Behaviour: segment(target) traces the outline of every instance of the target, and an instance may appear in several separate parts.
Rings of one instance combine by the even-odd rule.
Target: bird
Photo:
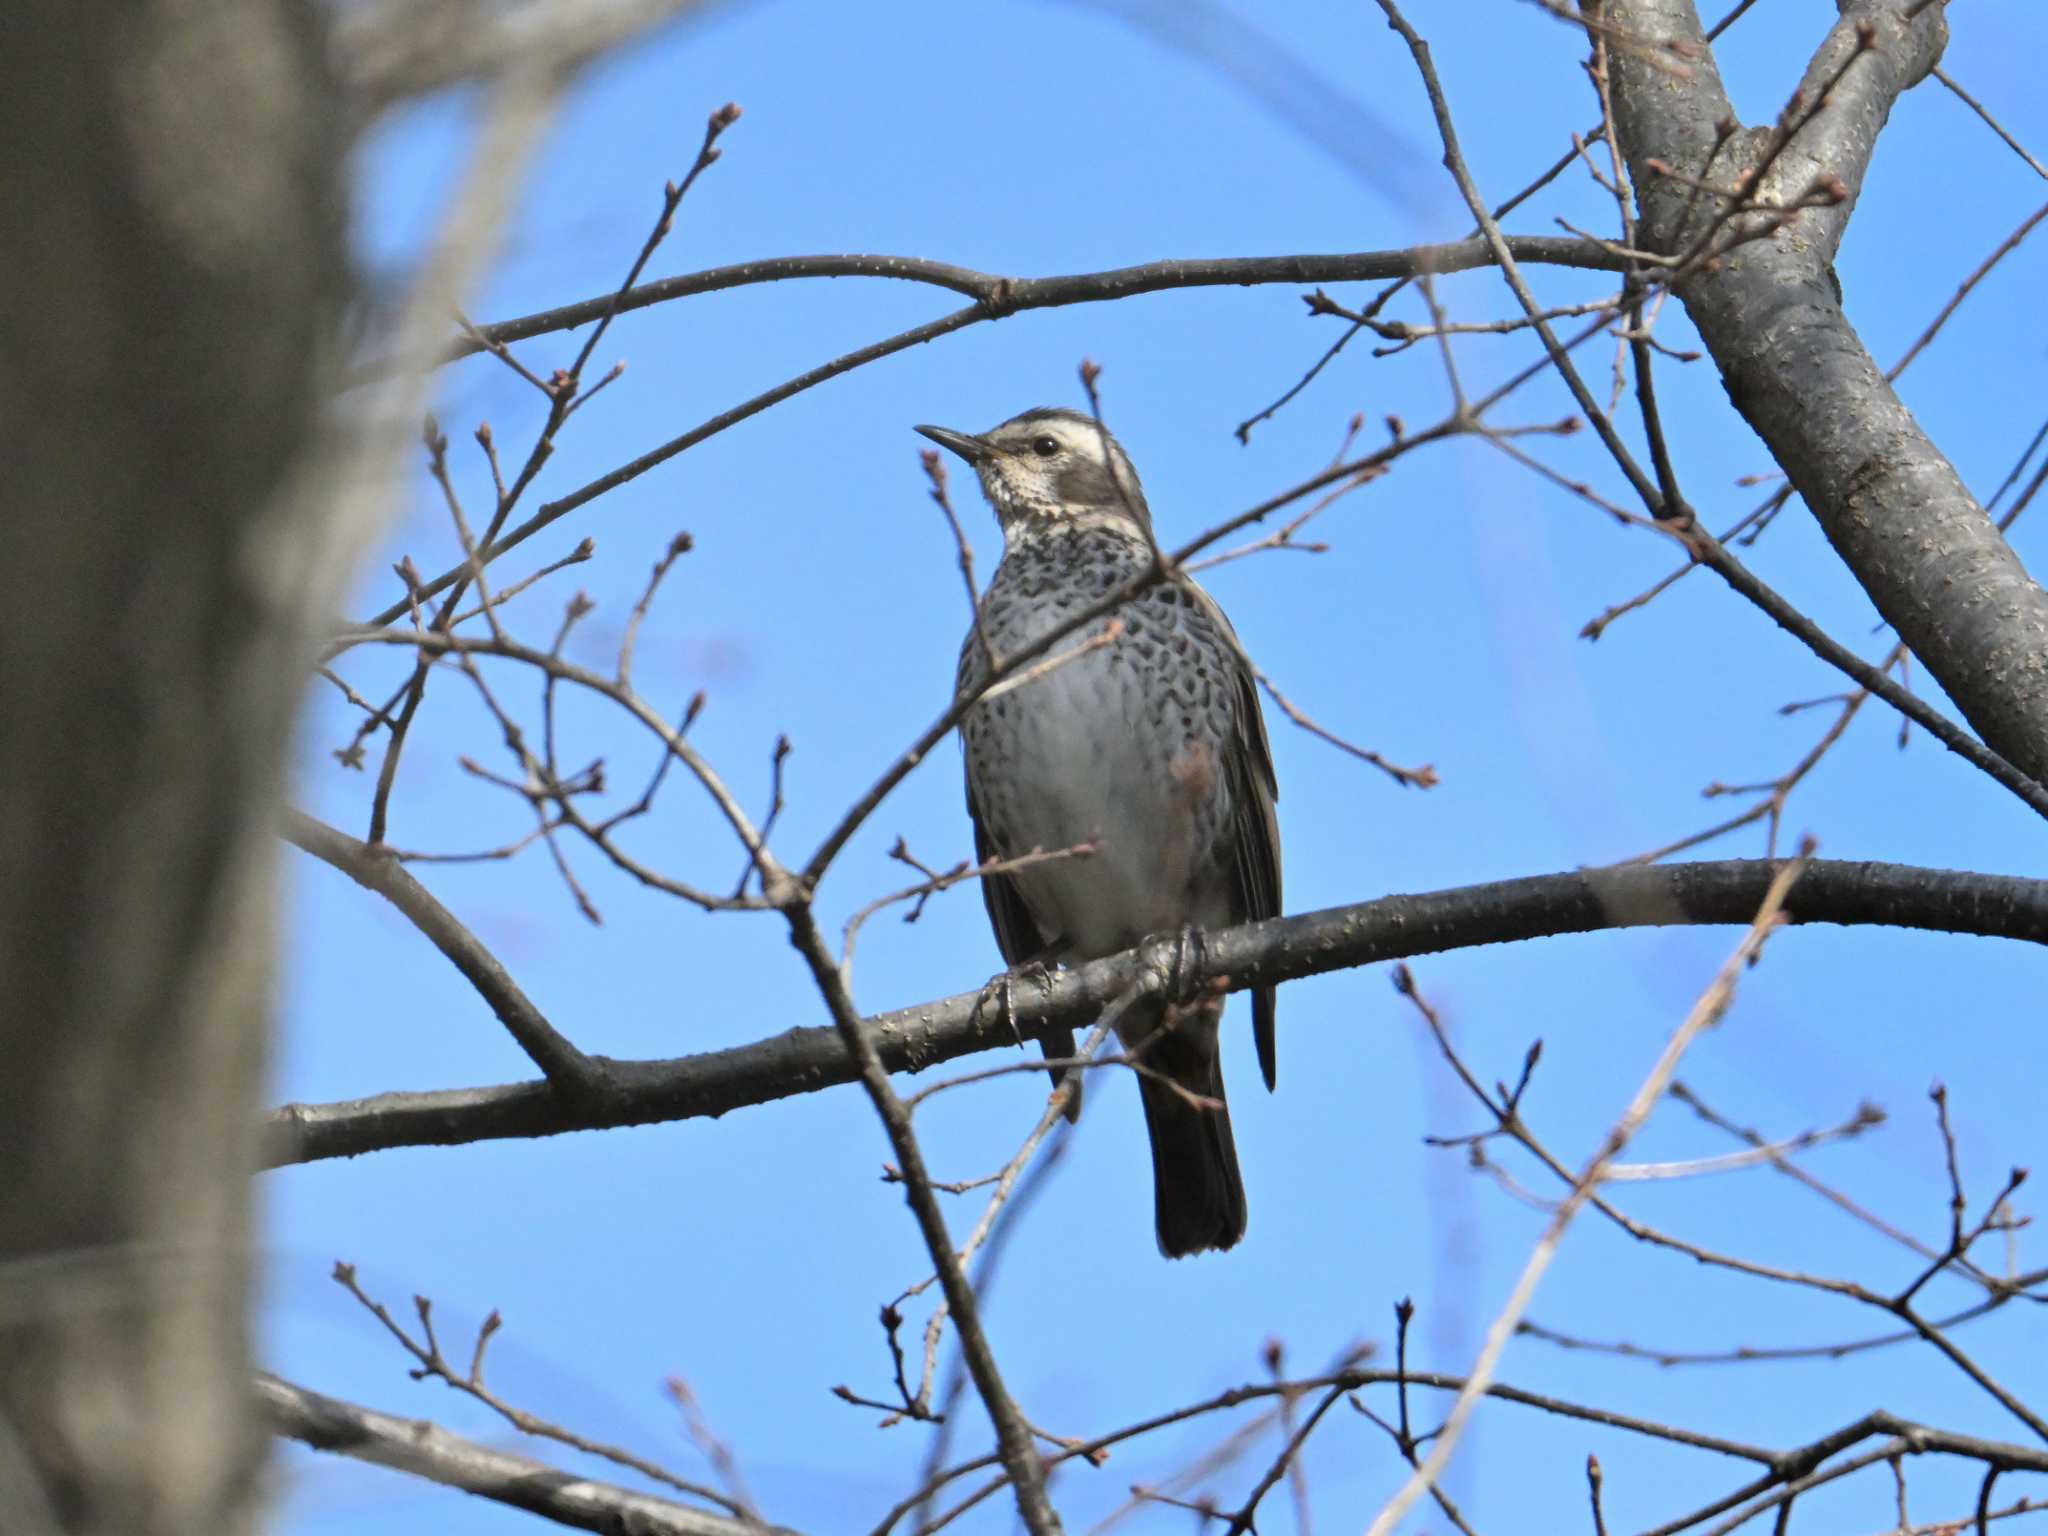
[[[1281,913],[1281,873],[1276,780],[1253,669],[1221,607],[1190,578],[1176,570],[1053,644],[1046,669],[970,705],[959,723],[976,854],[982,864],[1093,843],[1087,857],[1056,858],[982,876],[981,887],[998,946],[1011,970],[1100,959],[1162,934],[1190,935]],[[992,658],[1013,657],[1160,563],[1148,506],[1129,456],[1093,415],[1040,406],[979,435],[925,424],[915,430],[971,465],[1003,531],[1004,549],[960,652],[955,697],[976,696],[992,677]],[[1119,1041],[1138,1064],[1138,1086],[1151,1146],[1157,1246],[1168,1259],[1235,1246],[1246,1230],[1247,1209],[1221,1074],[1219,1003],[1182,1007],[1152,999],[1128,1006],[1115,1022]],[[1271,985],[1253,989],[1252,1010],[1257,1057],[1269,1092],[1276,1084],[1275,992]],[[1072,1057],[1072,1035],[1046,1041],[1048,1055]]]

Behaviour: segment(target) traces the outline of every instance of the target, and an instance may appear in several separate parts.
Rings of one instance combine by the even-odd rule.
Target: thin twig
[[[1469,1415],[1497,1367],[1498,1361],[1574,1216],[1593,1195],[1607,1166],[1616,1158],[1648,1116],[1693,1039],[1718,1022],[1732,1001],[1737,977],[1753,961],[1778,923],[1786,898],[1812,851],[1808,846],[1776,875],[1748,933],[1682,1022],[1598,1150],[1586,1164],[1527,1260],[1510,1296],[1488,1329],[1486,1340],[1425,1461],[1376,1515],[1367,1536],[1389,1536],[1423,1490],[1437,1482],[1456,1448]],[[1415,988],[1404,967],[1397,972],[1397,987],[1412,998]]]

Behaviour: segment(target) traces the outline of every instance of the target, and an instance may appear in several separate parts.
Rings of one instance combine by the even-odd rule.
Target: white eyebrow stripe
[[[1085,455],[1097,462],[1104,462],[1105,435],[1092,424],[1084,424],[1060,418],[1047,418],[1031,422],[1009,423],[992,435],[998,443],[1007,446],[1013,442],[1027,447],[1039,437],[1050,436],[1064,448]]]

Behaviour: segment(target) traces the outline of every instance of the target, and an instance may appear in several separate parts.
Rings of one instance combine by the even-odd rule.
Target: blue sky
[[[1372,249],[1464,234],[1411,65],[1372,5],[1239,4],[1280,60],[1228,29],[1132,25],[1172,8],[1079,3],[776,3],[725,6],[586,75],[545,147],[473,315],[493,320],[599,294],[616,283],[719,102],[746,109],[649,270],[654,276],[769,255],[872,250],[1032,276],[1165,258]],[[1282,286],[1171,293],[984,324],[807,392],[599,500],[505,559],[501,583],[595,538],[597,558],[522,597],[507,615],[542,644],[577,585],[599,604],[569,652],[603,666],[649,565],[681,528],[694,536],[640,639],[636,680],[665,709],[707,693],[693,738],[752,807],[765,806],[774,739],[792,740],[778,848],[801,854],[946,702],[966,608],[947,532],[925,495],[913,422],[982,429],[1032,404],[1082,405],[1075,367],[1087,355],[1166,538],[1180,540],[1319,468],[1354,414],[1428,424],[1449,402],[1432,348],[1375,360],[1362,340],[1244,447],[1231,429],[1289,385],[1336,333]],[[266,1174],[265,1360],[304,1385],[510,1444],[483,1409],[425,1383],[326,1275],[340,1257],[390,1304],[429,1294],[449,1336],[502,1309],[492,1380],[513,1402],[706,1476],[659,1388],[685,1376],[771,1519],[817,1531],[867,1527],[912,1484],[928,1435],[836,1402],[833,1384],[885,1396],[889,1371],[875,1309],[926,1270],[866,1099],[842,1089],[678,1126],[375,1156]],[[1841,684],[1760,615],[1699,573],[1589,645],[1579,626],[1671,568],[1671,546],[1550,489],[1476,440],[1419,452],[1321,519],[1325,555],[1265,554],[1205,577],[1262,667],[1328,727],[1443,779],[1411,792],[1273,717],[1289,911],[1612,861],[1706,826],[1700,786],[1782,773],[1825,723],[1776,708]],[[1168,1266],[1153,1249],[1144,1136],[1130,1085],[1110,1078],[1005,1249],[987,1321],[1025,1411],[1056,1432],[1088,1435],[1258,1376],[1269,1336],[1306,1372],[1360,1339],[1390,1348],[1393,1303],[1414,1297],[1416,1363],[1461,1372],[1545,1219],[1421,1138],[1479,1126],[1382,970],[1284,988],[1279,1094],[1260,1092],[1241,1003],[1230,1011],[1226,1065],[1252,1220],[1237,1251]],[[1892,1221],[1938,1238],[1948,1190],[1925,1091],[1946,1080],[1973,1199],[2042,1152],[2034,1058],[2043,960],[2020,946],[1916,934],[1811,930],[1784,934],[1681,1074],[1718,1110],[1776,1136],[1840,1121],[1867,1098],[1892,1122],[1810,1162]],[[569,851],[605,922],[583,920],[544,855],[421,872],[585,1051],[667,1057],[826,1021],[774,916],[700,915]],[[1737,934],[1694,930],[1593,936],[1424,959],[1414,969],[1483,1077],[1512,1076],[1531,1038],[1546,1042],[1529,1114],[1567,1162],[1586,1156]],[[532,1076],[486,1008],[396,913],[294,854],[275,1094],[308,1101]],[[813,363],[957,307],[949,293],[851,278],[710,294],[622,318],[594,360],[628,369],[567,431],[535,491],[551,498]],[[1930,83],[1896,109],[1838,263],[1850,317],[1888,363],[2045,190],[1955,99]],[[1877,1406],[2004,1438],[2025,1433],[1926,1351],[1671,1372],[1522,1339],[1502,1365],[1505,1381],[1758,1442],[1795,1444]],[[2045,837],[2019,803],[1873,706],[1793,799],[1787,822],[1830,855],[2035,874]],[[1670,1348],[1811,1343],[1884,1330],[1850,1305],[1707,1273],[1582,1220],[1529,1314],[1555,1329]],[[1578,63],[1584,41],[1535,6],[1467,2],[1411,10],[1435,49],[1475,177],[1497,201],[1598,115]],[[1743,1469],[1488,1404],[1448,1481],[1479,1529],[1583,1518],[1583,1456],[1601,1455],[1614,1528],[1641,1528],[1737,1483]],[[2040,245],[2010,256],[1901,382],[1906,401],[1983,496],[2041,422]],[[1626,1190],[1627,1209],[1703,1243],[1886,1286],[1914,1265],[1782,1178],[1759,1173]],[[523,832],[525,808],[459,770],[462,753],[503,769],[496,733],[458,677],[438,675],[399,772],[390,839],[405,849],[477,850]],[[359,157],[358,243],[373,284],[401,282],[459,170],[476,102],[462,97],[394,116]],[[518,1532],[530,1517],[296,1450],[280,1456],[283,1531]],[[972,849],[950,744],[909,778],[842,855],[819,899],[831,924],[904,879],[893,841],[942,866]],[[867,1011],[978,987],[1000,964],[975,893],[957,890],[912,925],[870,923],[854,978]],[[1682,480],[1711,525],[1753,506],[1768,459],[1702,362],[1659,376]],[[2039,155],[2048,133],[2035,78],[2048,24],[2021,0],[1958,6],[1946,67]],[[1000,1164],[1043,1103],[1035,1073],[943,1095],[919,1115],[939,1175],[972,1178]],[[1746,558],[1844,643],[1881,654],[1869,604],[1796,505]],[[1366,1521],[1404,1471],[1379,1430],[1341,1408],[1306,1457],[1322,1529]],[[472,507],[488,487],[467,435],[481,418],[515,454],[540,426],[531,391],[494,362],[446,369],[436,399]],[[1721,69],[1747,121],[1770,119],[1825,19],[1763,4],[1722,43]],[[1055,1495],[1078,1531],[1224,1434],[1213,1418],[1060,1475]],[[740,851],[679,779],[631,841],[648,861],[716,886],[738,876]],[[297,803],[361,835],[370,781],[334,765],[348,711],[315,692],[300,740]],[[392,601],[391,560],[446,567],[456,543],[419,472],[353,606]],[[564,752],[636,785],[651,748],[593,701],[563,708]],[[2039,1322],[2015,1307],[1962,1336],[2017,1391],[2043,1393]],[[1612,204],[1575,173],[1509,228],[1611,227]],[[1882,1470],[1815,1499],[1807,1518],[1874,1530],[1896,1518]],[[1726,1140],[1667,1104],[1638,1145],[1646,1159],[1727,1151]],[[1532,356],[1526,337],[1460,340],[1463,376],[1483,388]],[[1620,495],[1590,433],[1533,444],[1560,471]],[[1913,1468],[1916,1519],[1966,1512],[1975,1479]],[[1453,319],[1508,312],[1496,274],[1442,283]],[[956,475],[956,498],[985,575],[1000,548],[992,518]],[[1503,422],[1555,421],[1570,404],[1548,379],[1503,409]],[[356,687],[389,689],[402,657],[351,658]],[[1598,296],[1596,275],[1544,272],[1553,303]],[[1276,1445],[1206,1486],[1233,1504]],[[543,374],[574,356],[575,336],[518,349]],[[533,719],[531,680],[500,671],[504,696]],[[1697,856],[1761,854],[1754,828]],[[999,1504],[962,1528],[1007,1529]],[[1674,305],[1659,334],[1689,344]]]

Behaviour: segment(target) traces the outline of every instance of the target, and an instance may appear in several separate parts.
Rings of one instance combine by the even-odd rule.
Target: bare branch
[[[543,1463],[467,1440],[428,1421],[398,1417],[310,1391],[266,1373],[255,1378],[255,1393],[273,1431],[317,1450],[392,1469],[532,1513],[563,1527],[607,1534],[629,1529],[644,1536],[792,1536],[782,1529],[695,1508],[635,1490],[579,1477]]]
[[[1810,844],[1776,872],[1747,934],[1673,1033],[1652,1068],[1592,1158],[1588,1160],[1529,1256],[1510,1296],[1490,1326],[1478,1358],[1425,1459],[1399,1491],[1382,1507],[1368,1531],[1368,1536],[1389,1536],[1422,1491],[1435,1485],[1455,1451],[1463,1427],[1488,1382],[1575,1214],[1594,1195],[1608,1168],[1638,1130],[1662,1095],[1686,1049],[1699,1034],[1719,1022],[1732,1001],[1738,975],[1755,961],[1768,937],[1777,929],[1791,888],[1804,874],[1811,856]],[[1404,965],[1397,970],[1397,987],[1411,997],[1415,990]]]
[[[705,5],[707,0],[534,0],[506,7],[481,0],[381,0],[340,11],[329,51],[336,75],[355,96],[358,112],[374,113],[408,97],[434,93],[480,77],[494,77],[522,68],[544,67],[559,72],[571,71],[627,43],[662,22]]]
[[[1033,309],[1112,301],[1153,292],[1215,286],[1299,285],[1406,277],[1425,271],[1445,275],[1493,264],[1493,252],[1476,238],[1448,244],[1352,253],[1214,258],[1169,258],[1131,267],[1035,278],[1008,277],[915,257],[857,254],[778,257],[715,268],[640,285],[617,297],[617,313],[677,299],[754,284],[810,278],[868,277],[911,282],[953,291],[978,302],[998,318]],[[612,299],[602,297],[479,327],[477,338],[450,344],[448,361],[475,354],[492,342],[506,343],[579,327],[605,312]],[[1508,241],[1519,260],[1597,270],[1619,270],[1621,263],[1579,239],[1516,235]]]
[[[1114,300],[1172,288],[1318,282],[1413,273],[1424,268],[1440,273],[1488,264],[1493,252],[1479,242],[1330,257],[1299,256],[1165,261],[1107,272],[1037,279],[1009,279],[902,257],[804,257],[744,264],[672,280],[674,291],[656,285],[481,329],[498,342],[584,324],[616,303],[620,312],[646,302],[738,285],[801,276],[874,275],[930,282],[976,296],[973,304],[830,360],[744,401],[541,508],[500,537],[486,537],[479,554],[486,565],[570,512],[777,403],[866,364],[976,324],[1025,310]],[[1586,242],[1549,237],[1512,237],[1507,246],[1526,260],[1607,269],[1619,260]],[[432,598],[465,574],[459,565],[422,584],[421,597]],[[392,604],[366,622],[373,627],[395,622],[407,613],[407,603]]]
[[[1747,922],[1779,865],[1770,861],[1730,861],[1576,871],[1414,896],[1397,896],[1207,934],[1199,980],[1228,976],[1232,990],[1461,947],[1621,927]],[[668,1061],[603,1061],[615,1085],[600,1098],[567,1106],[542,1082],[379,1096],[323,1105],[289,1104],[270,1115],[266,1163],[277,1166],[406,1145],[453,1145],[705,1117],[855,1080],[854,1064],[835,1028],[792,1029],[749,1045]],[[1891,925],[2048,943],[2048,882],[1879,864],[1815,860],[1786,906],[1793,922]],[[1014,1047],[1016,1037],[976,991],[867,1019],[862,1026],[890,1072],[925,1067],[977,1051]],[[1148,951],[1141,949],[1056,974],[1018,1000],[1015,1027],[1026,1037],[1089,1024],[1126,989]]]
[[[1883,0],[1849,4],[1810,63],[1800,94],[1815,110],[1797,135],[1736,133],[1717,175],[1749,172],[1761,190],[1803,187],[1820,175],[1835,177],[1846,193],[1841,203],[1800,213],[1797,238],[1767,238],[1749,245],[1741,262],[1710,263],[1679,289],[1689,315],[1711,352],[1737,408],[1760,434],[1873,602],[1994,751],[2033,779],[2048,777],[2048,600],[1879,372],[1843,313],[1827,275],[1877,136],[1894,100],[1936,64],[1946,35],[1942,7],[1924,8],[1914,20]],[[1642,71],[1626,56],[1614,60],[1617,129],[1643,197],[1645,240],[1659,250],[1677,250],[1687,235],[1686,189],[1648,174],[1650,160],[1696,174],[1720,143],[1714,124],[1733,120],[1690,0],[1632,0],[1616,6],[1639,28],[1688,42],[1700,55],[1684,82]]]
[[[611,1444],[600,1442],[511,1404],[486,1384],[483,1371],[487,1346],[503,1325],[499,1312],[492,1310],[480,1324],[466,1371],[459,1369],[442,1354],[433,1322],[433,1308],[429,1297],[415,1294],[413,1301],[421,1336],[416,1338],[393,1318],[386,1308],[360,1288],[354,1264],[336,1261],[331,1277],[361,1305],[417,1364],[409,1373],[415,1381],[433,1379],[485,1406],[523,1434],[551,1441],[628,1469],[675,1490],[716,1503],[737,1516],[750,1513],[744,1506],[708,1487],[683,1479],[653,1461]]]
[[[1031,1536],[1060,1536],[1062,1526],[1047,1497],[1044,1470],[1029,1426],[1004,1383],[980,1319],[974,1291],[949,1234],[906,1111],[890,1083],[881,1056],[855,1008],[842,973],[818,927],[802,888],[763,854],[761,864],[764,893],[785,912],[791,935],[834,1019],[834,1026],[881,1120],[902,1173],[903,1186],[936,1269],[965,1364],[995,1428],[1001,1461],[1012,1485],[1018,1513]]]
[[[555,1030],[481,941],[405,870],[391,850],[363,843],[298,811],[287,811],[283,833],[290,842],[393,904],[461,972],[554,1087],[572,1097],[602,1084],[602,1068]]]

